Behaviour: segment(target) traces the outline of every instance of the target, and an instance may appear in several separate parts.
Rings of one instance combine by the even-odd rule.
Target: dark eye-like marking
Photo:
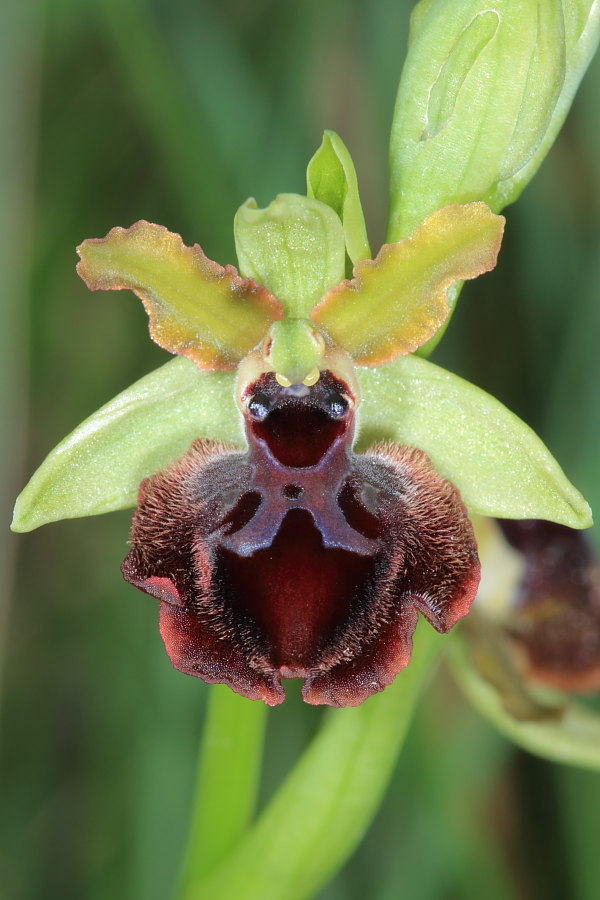
[[[259,391],[251,397],[247,406],[248,412],[252,419],[256,421],[263,421],[268,415],[273,405],[273,399],[266,394],[265,392]]]
[[[343,396],[336,392],[332,392],[326,400],[324,405],[324,409],[329,416],[334,419],[343,419],[346,415],[349,409],[349,401]]]

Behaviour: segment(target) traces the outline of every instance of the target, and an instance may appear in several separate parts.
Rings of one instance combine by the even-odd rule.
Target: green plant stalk
[[[200,750],[196,792],[193,799],[188,844],[182,872],[182,891],[196,883],[226,858],[245,832],[254,813],[260,776],[267,708],[264,704],[241,697],[222,684],[211,687],[205,725]]]
[[[441,638],[425,623],[417,628],[414,652],[410,665],[386,690],[357,707],[329,711],[320,731],[256,822],[230,854],[207,878],[193,877],[196,870],[190,863],[178,900],[232,900],[304,900],[311,897],[340,867],[362,837],[379,806],[403,744],[419,694],[441,645]],[[198,811],[197,818],[208,820],[208,814]],[[220,693],[215,703],[227,702]],[[228,778],[224,767],[219,778]],[[196,801],[204,802],[200,790]]]

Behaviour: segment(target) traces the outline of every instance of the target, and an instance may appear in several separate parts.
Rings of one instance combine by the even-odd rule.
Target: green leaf
[[[308,164],[307,173],[307,196],[317,199],[331,207],[342,221],[347,253],[353,264],[362,259],[371,257],[363,211],[359,194],[356,172],[350,153],[341,139],[335,132],[326,129],[321,145]]]
[[[572,59],[568,60],[562,6],[557,0],[499,0],[491,6],[481,0],[434,0],[418,11],[412,27],[409,49],[399,86],[391,137],[391,200],[388,239],[394,241],[408,234],[420,220],[446,204],[485,200],[497,213],[507,201],[505,183],[518,177],[523,187],[527,167],[554,126],[561,93],[573,75]]]
[[[570,702],[556,710],[556,715],[536,720],[523,720],[515,718],[506,710],[501,693],[483,677],[471,661],[465,636],[459,633],[449,638],[447,654],[454,674],[468,698],[481,715],[491,722],[501,733],[516,744],[532,753],[555,762],[596,770],[600,770],[600,715],[580,704]]]
[[[187,359],[175,359],[136,382],[82,423],[49,454],[17,499],[12,526],[14,531],[29,531],[49,522],[97,514],[134,506],[140,482],[184,453],[195,438],[202,437],[226,441],[244,446],[241,418],[234,401],[234,373],[203,372]]]
[[[150,334],[154,341],[168,351],[191,358],[201,369],[231,369],[261,341],[273,320],[281,318],[281,307],[265,288],[250,280],[243,280],[232,266],[223,267],[206,257],[199,246],[186,247],[180,237],[163,227],[141,220],[128,229],[114,227],[105,238],[85,240],[77,249],[81,260],[76,269],[91,291],[131,289],[142,301],[150,319]]]
[[[205,897],[214,900],[309,900],[338,869],[357,844],[375,813],[391,776],[426,677],[444,638],[426,626],[417,628],[411,664],[390,686],[358,707],[328,711],[318,734],[245,837],[217,869],[204,881],[188,880],[178,897],[182,900],[197,900]]]
[[[327,289],[341,280],[345,273],[345,254],[344,233],[340,219],[330,207],[320,201],[294,194],[280,194],[267,208],[259,209],[254,199],[249,199],[237,211],[234,222],[234,232],[240,271],[268,288],[280,301],[287,315],[295,317],[307,317],[310,311]]]
[[[434,334],[448,315],[447,291],[455,282],[476,277],[494,267],[502,238],[504,219],[493,214],[483,202],[460,206],[447,206],[429,217],[408,237],[398,243],[384,245],[375,260],[361,260],[354,268],[354,278],[331,288],[311,313],[311,319],[360,365],[377,365],[414,351]]]
[[[376,440],[387,439],[421,448],[428,454],[438,471],[457,486],[464,502],[471,512],[499,518],[528,518],[545,519],[576,528],[586,528],[592,524],[590,508],[581,495],[568,480],[548,450],[532,430],[489,394],[445,370],[419,357],[409,356],[379,368],[359,370],[359,375],[363,397],[360,412],[359,446],[364,448]]]

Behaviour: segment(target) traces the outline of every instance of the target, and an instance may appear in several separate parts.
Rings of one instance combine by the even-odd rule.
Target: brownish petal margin
[[[186,247],[179,235],[170,232],[164,227],[141,220],[127,229],[115,226],[105,238],[85,240],[77,249],[81,259],[76,269],[90,290],[132,290],[142,301],[150,320],[149,326],[152,339],[169,352],[189,357],[202,369],[232,369],[261,341],[271,324],[283,315],[281,305],[266,289],[251,279],[242,279],[232,265],[224,267],[207,258],[199,246]]]
[[[517,592],[514,606],[507,619],[506,627],[521,649],[527,673],[532,679],[567,691],[580,692],[594,691],[600,688],[600,567],[585,534],[555,523],[530,520],[522,521],[500,520],[502,531],[511,545],[523,554],[525,571]]]
[[[463,205],[450,205],[429,216],[410,236],[399,242],[383,246],[374,260],[362,260],[354,267],[353,278],[331,288],[311,313],[311,319],[360,365],[376,366],[412,352],[426,342],[444,322],[448,314],[447,291],[454,283],[475,277],[494,268],[502,239],[505,218],[492,213],[486,203],[476,202]]]

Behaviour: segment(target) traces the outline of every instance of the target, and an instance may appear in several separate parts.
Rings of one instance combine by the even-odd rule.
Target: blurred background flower
[[[164,223],[190,243],[199,238],[208,257],[235,263],[231,222],[236,208],[250,194],[263,206],[277,191],[304,191],[304,168],[326,127],[341,133],[356,162],[373,247],[382,244],[386,218],[387,144],[396,87],[406,50],[409,0],[333,0],[329,3],[225,0],[29,0],[4,12],[0,70],[2,207],[0,367],[4,446],[1,462],[4,522],[20,487],[51,446],[93,410],[166,358],[147,338],[144,310],[119,295],[90,295],[75,274],[75,247],[85,237],[143,218]],[[172,887],[186,830],[206,686],[171,671],[145,597],[123,583],[117,565],[124,554],[129,512],[83,521],[67,521],[24,538],[6,533],[2,545],[2,797],[0,893],[8,898],[163,900]],[[600,876],[595,836],[600,832],[600,776],[556,767],[513,748],[467,706],[444,668],[435,689],[425,695],[385,803],[361,849],[318,899],[480,898],[483,883],[489,898],[597,898]],[[488,390],[535,428],[595,509],[600,508],[599,356],[595,345],[600,323],[600,58],[595,58],[553,151],[517,205],[506,210],[509,225],[499,266],[473,294],[469,285],[434,360]],[[263,797],[268,797],[314,730],[320,713],[303,707],[293,688],[289,702],[270,713]]]

